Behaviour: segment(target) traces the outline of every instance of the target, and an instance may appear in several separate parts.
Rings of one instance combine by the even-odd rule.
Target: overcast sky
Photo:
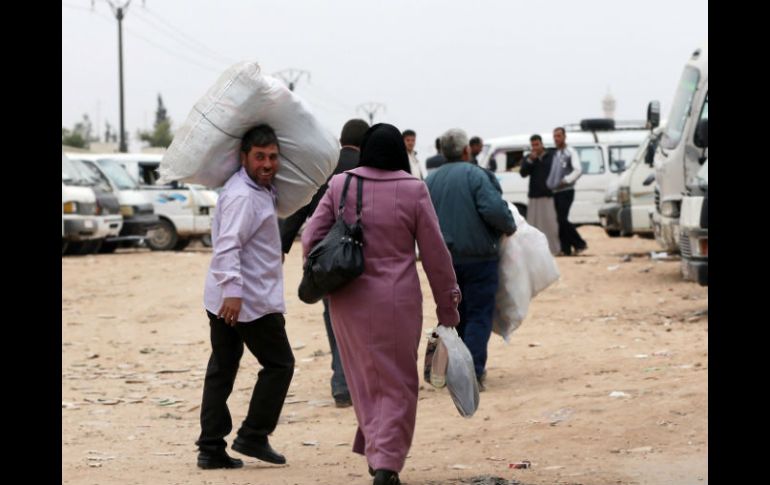
[[[665,119],[683,66],[693,50],[708,40],[708,4],[706,0],[587,1],[567,0],[494,1],[416,0],[208,0],[131,0],[123,22],[125,121],[132,152],[142,145],[134,140],[137,130],[152,128],[159,93],[176,130],[181,126],[192,107],[228,66],[242,60],[256,60],[267,74],[290,68],[306,70],[311,75],[300,79],[294,91],[308,102],[318,117],[337,137],[346,119],[368,116],[356,107],[371,101],[386,105],[374,119],[417,131],[417,149],[422,160],[433,153],[433,140],[448,128],[459,127],[482,138],[550,130],[555,126],[603,115],[601,102],[608,90],[616,100],[616,120],[644,119],[648,101],[659,99]],[[119,125],[117,22],[107,0],[66,0],[62,2],[62,127],[71,128],[86,112],[103,135],[106,120],[115,128]],[[123,5],[128,0],[110,0]]]

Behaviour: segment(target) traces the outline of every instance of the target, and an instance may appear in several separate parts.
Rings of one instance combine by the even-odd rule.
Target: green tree
[[[98,138],[92,137],[91,134],[92,129],[90,120],[87,114],[84,114],[81,122],[76,123],[74,127],[71,131],[63,127],[62,128],[62,144],[78,148],[88,148],[91,141],[98,141]]]
[[[163,104],[160,93],[158,96],[158,107],[156,111],[156,118],[153,131],[151,132],[139,132],[139,136],[142,141],[148,142],[150,147],[168,147],[171,143],[173,139],[173,135],[171,132],[171,121]]]

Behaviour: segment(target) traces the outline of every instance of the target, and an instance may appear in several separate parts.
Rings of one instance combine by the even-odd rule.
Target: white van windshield
[[[94,185],[94,182],[88,173],[82,168],[64,155],[62,158],[62,182],[68,185],[89,186]]]
[[[699,81],[700,73],[697,69],[691,66],[686,66],[681,77],[667,123],[667,126],[660,143],[661,147],[668,149],[674,149],[681,140],[685,124],[690,112],[693,98]]]
[[[582,173],[585,175],[600,174],[605,172],[602,151],[599,146],[587,147],[578,147],[572,146],[577,152],[580,159]]]
[[[98,160],[98,164],[107,175],[117,186],[121,190],[137,190],[139,189],[138,185],[121,164],[114,160],[106,159]]]

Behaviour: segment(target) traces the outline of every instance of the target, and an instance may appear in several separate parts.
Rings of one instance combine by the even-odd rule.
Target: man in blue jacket
[[[425,180],[436,211],[444,240],[451,254],[455,271],[462,295],[462,299],[459,305],[460,321],[457,331],[471,353],[480,390],[484,390],[488,342],[491,335],[496,292],[498,285],[499,240],[502,234],[511,235],[516,231],[516,227],[512,214],[503,198],[500,186],[493,174],[469,162],[470,150],[467,133],[459,129],[450,129],[442,135],[440,145],[447,162]]]

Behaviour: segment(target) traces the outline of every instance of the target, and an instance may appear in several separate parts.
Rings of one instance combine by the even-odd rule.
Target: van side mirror
[[[644,163],[651,167],[654,165],[654,157],[657,146],[657,140],[651,140],[647,147],[645,155],[645,161]]]
[[[647,111],[647,123],[646,125],[647,129],[653,129],[659,126],[660,120],[660,104],[658,100],[653,100],[648,104]]]
[[[708,148],[708,119],[703,119],[698,122],[694,139],[694,143],[697,147],[702,148]]]

